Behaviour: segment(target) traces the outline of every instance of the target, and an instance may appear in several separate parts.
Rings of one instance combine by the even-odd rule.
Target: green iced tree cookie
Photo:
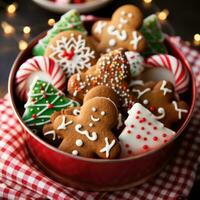
[[[23,117],[22,117],[27,126],[29,127],[36,132],[42,128],[44,124],[46,124],[50,122],[50,118],[53,112],[55,111],[59,111],[62,109],[69,107],[79,106],[79,103],[66,97],[63,93],[51,85],[51,84],[41,80],[37,80],[35,81],[34,81],[30,88],[30,90],[28,94],[28,100],[26,104],[25,105],[25,111]]]
[[[41,55],[45,55],[44,54],[46,47],[51,39],[59,33],[65,31],[70,30],[74,30],[82,32],[85,34],[87,34],[87,32],[85,28],[84,27],[79,14],[76,10],[70,10],[70,11],[63,15],[59,21],[53,26],[53,28],[48,31],[46,36],[44,38],[40,39],[38,43],[33,49],[33,55],[37,56]]]
[[[143,34],[146,39],[148,43],[148,47],[144,54],[142,55],[148,56],[154,54],[163,53],[161,54],[167,53],[167,50],[163,42],[165,38],[163,33],[162,32],[161,27],[158,20],[156,15],[154,14],[151,15],[144,19],[142,27],[140,30],[142,34]]]

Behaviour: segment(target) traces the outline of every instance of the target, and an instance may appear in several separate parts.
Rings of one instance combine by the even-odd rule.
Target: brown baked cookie
[[[85,71],[90,68],[90,67],[96,63],[98,56],[98,54],[97,54],[94,46],[90,39],[80,32],[76,31],[65,31],[58,34],[54,37],[50,41],[45,51],[45,56],[51,57],[52,58],[62,67],[65,72],[67,78],[76,73]]]
[[[68,82],[68,92],[73,96],[77,98],[82,100],[87,92],[92,88],[101,85],[107,86],[113,89],[115,93],[119,96],[119,100],[122,107],[127,108],[132,106],[135,101],[135,97],[129,89],[128,82],[129,82],[130,72],[129,65],[125,53],[122,49],[118,49],[108,53],[101,56],[96,65],[95,65],[85,72],[76,74],[71,77]]]
[[[62,140],[62,138],[56,134],[56,132],[53,128],[52,124],[48,124],[44,126],[43,131],[43,136],[42,136],[45,141],[50,144],[56,147],[57,147],[61,144]]]
[[[103,20],[98,21],[93,25],[92,29],[92,33],[99,43],[97,47],[100,52],[107,52],[114,49],[123,48],[127,50],[133,51],[142,52],[145,50],[146,46],[146,41],[143,35],[138,31],[137,30],[141,27],[143,20],[143,16],[141,11],[136,6],[130,5],[125,5],[120,7],[114,12],[110,21],[106,20],[107,21]]]
[[[119,157],[120,151],[120,147],[119,143],[117,139],[114,135],[111,130],[117,123],[118,111],[116,105],[112,101],[107,98],[103,97],[96,97],[86,101],[80,110],[80,115],[76,116],[70,115],[60,115],[56,117],[52,123],[54,129],[57,135],[58,135],[63,139],[61,145],[60,143],[59,149],[65,152],[85,157],[90,157],[92,158],[97,156],[101,158],[111,159]]]
[[[155,118],[156,119],[162,122],[166,127],[171,128],[173,129],[175,125],[176,125],[180,122],[186,117],[188,112],[188,108],[187,104],[183,101],[176,100],[176,97],[174,91],[174,87],[171,83],[164,80],[163,81],[155,82],[148,82],[144,84],[140,83],[139,85],[135,85],[132,90],[139,102],[153,113]]]

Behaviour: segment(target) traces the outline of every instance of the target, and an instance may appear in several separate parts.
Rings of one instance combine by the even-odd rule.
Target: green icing
[[[163,33],[162,32],[161,27],[158,20],[156,15],[154,14],[151,15],[144,19],[143,24],[140,30],[142,34],[143,34],[146,39],[148,43],[148,47],[146,51],[144,52],[143,56],[148,56],[154,54],[163,53],[167,53],[167,50],[163,42],[165,38]]]
[[[45,50],[50,40],[59,33],[63,31],[72,30],[74,30],[82,32],[85,34],[87,34],[87,32],[85,28],[84,27],[79,14],[76,10],[70,10],[70,11],[63,15],[59,21],[53,26],[53,28],[48,31],[46,36],[40,40],[39,41],[37,45],[33,48],[33,55],[37,56],[42,55],[44,55]]]
[[[79,103],[66,97],[63,93],[51,85],[51,84],[41,80],[38,80],[34,81],[30,88],[30,90],[28,94],[28,101],[25,105],[25,111],[23,117],[22,117],[27,126],[36,131],[36,132],[42,128],[44,124],[46,124],[50,122],[50,118],[51,116],[54,111],[59,111],[62,109],[69,107],[79,106]]]

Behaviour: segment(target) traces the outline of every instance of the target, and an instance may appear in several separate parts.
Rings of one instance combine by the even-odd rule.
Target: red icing
[[[131,130],[128,130],[127,133],[130,134],[131,134]]]
[[[134,118],[139,119],[139,116],[138,115]]]
[[[141,114],[141,112],[139,111],[137,111],[137,114]]]
[[[141,127],[141,130],[145,130],[145,127]]]
[[[163,134],[162,136],[165,137],[168,135],[164,133]]]
[[[154,138],[153,136],[153,140],[156,141],[158,140],[158,137],[155,136]]]
[[[35,119],[37,118],[37,115],[36,114],[32,114],[32,118]]]
[[[136,135],[136,138],[139,139],[142,137],[140,135]]]
[[[156,108],[154,106],[150,106],[149,109],[151,112],[155,111]]]
[[[60,92],[59,91],[58,96],[62,96],[62,93]]]
[[[147,137],[142,138],[144,139],[145,142],[147,139]]]
[[[153,129],[156,130],[157,130],[157,127],[154,126]]]
[[[146,134],[149,135],[152,133],[149,131],[147,131]]]
[[[133,124],[129,127],[134,128],[134,124]]]
[[[144,145],[143,148],[145,150],[147,150],[149,148],[148,145]]]
[[[64,50],[62,55],[64,58],[65,56],[67,60],[71,60],[72,59],[74,55],[74,51],[70,50],[72,51],[68,51],[70,52]]]
[[[164,140],[164,143],[167,143],[167,140]]]
[[[53,104],[49,104],[46,106],[50,109],[51,109],[55,106]]]
[[[128,148],[129,148],[129,144],[125,144],[125,147]]]
[[[130,151],[129,149],[128,154],[131,155],[132,153],[131,149]]]
[[[151,126],[153,124],[150,122],[148,122],[148,125]]]

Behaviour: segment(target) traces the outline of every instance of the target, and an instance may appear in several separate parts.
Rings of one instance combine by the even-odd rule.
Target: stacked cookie
[[[19,68],[16,74],[16,93],[21,101],[25,102],[25,110],[22,117],[27,126],[36,134],[47,142],[63,151],[73,155],[94,158],[112,159],[142,154],[159,148],[174,138],[178,129],[186,117],[188,112],[187,103],[181,99],[187,91],[189,83],[189,76],[179,60],[171,55],[167,55],[167,49],[163,43],[164,38],[155,14],[144,19],[140,9],[132,5],[124,5],[116,10],[110,20],[102,20],[95,22],[91,30],[91,35],[88,34],[77,11],[72,10],[62,16],[52,29],[47,32],[46,36],[38,41],[32,52],[34,56],[25,61]],[[155,81],[153,73],[158,69],[163,69],[162,76],[157,76]],[[164,75],[166,71],[170,74],[170,78]]]

